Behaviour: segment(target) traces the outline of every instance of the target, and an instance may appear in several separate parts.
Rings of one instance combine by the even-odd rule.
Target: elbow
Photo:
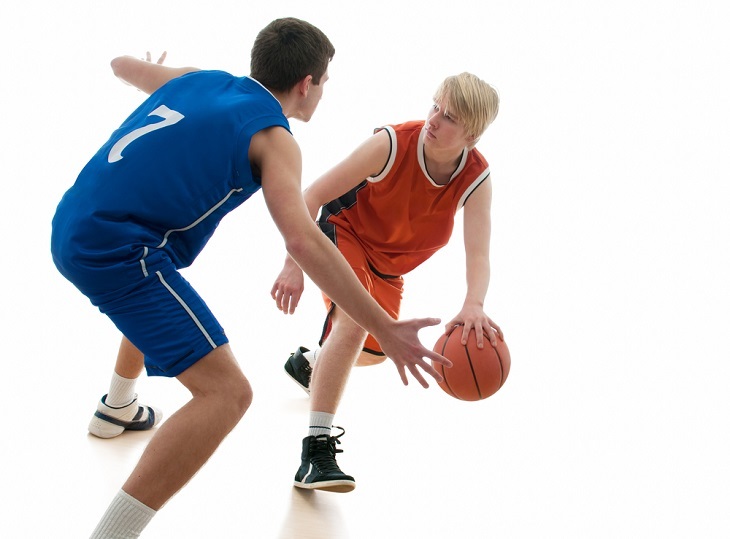
[[[136,59],[130,56],[121,56],[113,59],[110,63],[110,65],[114,75],[123,81],[128,83],[128,82],[136,68]]]
[[[123,69],[124,61],[124,57],[116,57],[110,62],[110,66],[114,75],[121,78],[120,74]]]
[[[298,262],[304,258],[307,253],[311,251],[311,247],[304,237],[298,236],[300,237],[289,238],[285,243],[286,250],[293,259]]]
[[[309,267],[313,260],[317,259],[321,253],[327,249],[329,241],[310,221],[311,226],[304,227],[292,234],[288,234],[285,238],[285,248],[290,257],[295,260],[300,267]]]

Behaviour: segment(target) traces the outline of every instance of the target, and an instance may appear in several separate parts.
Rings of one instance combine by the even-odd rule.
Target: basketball
[[[463,325],[456,325],[438,339],[433,350],[450,360],[454,365],[449,368],[432,361],[432,365],[443,378],[439,385],[444,392],[457,399],[468,401],[476,401],[485,399],[496,393],[503,385],[510,371],[511,359],[506,343],[497,336],[497,348],[493,347],[485,333],[484,348],[477,348],[475,332],[470,331],[466,345],[462,345],[461,340]]]

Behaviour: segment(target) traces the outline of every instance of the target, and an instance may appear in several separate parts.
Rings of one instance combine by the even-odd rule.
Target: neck
[[[455,170],[461,160],[464,148],[454,149],[435,149],[424,146],[424,156],[426,163],[429,168],[442,169],[450,169]]]
[[[433,180],[439,184],[444,185],[450,181],[451,177],[460,163],[463,150],[456,151],[450,150],[434,151],[424,147],[424,156],[426,169]]]

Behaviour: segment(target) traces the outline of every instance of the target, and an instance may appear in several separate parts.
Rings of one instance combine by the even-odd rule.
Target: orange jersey
[[[464,150],[460,163],[447,184],[439,185],[430,177],[426,169],[424,154],[424,121],[413,121],[397,125],[383,127],[391,137],[391,151],[385,168],[377,175],[366,179],[354,189],[324,206],[319,221],[320,228],[337,244],[337,231],[351,234],[360,243],[373,270],[384,275],[399,276],[410,272],[447,244],[452,234],[455,214],[465,203],[470,194],[489,177],[489,164],[476,149]]]

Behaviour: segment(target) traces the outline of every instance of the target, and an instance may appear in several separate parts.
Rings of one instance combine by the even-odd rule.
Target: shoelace
[[[335,454],[344,452],[335,445],[341,443],[339,439],[346,431],[341,427],[332,426],[342,431],[338,436],[329,436],[323,435],[315,438],[315,443],[310,446],[310,461],[323,473],[342,473],[335,459]]]

